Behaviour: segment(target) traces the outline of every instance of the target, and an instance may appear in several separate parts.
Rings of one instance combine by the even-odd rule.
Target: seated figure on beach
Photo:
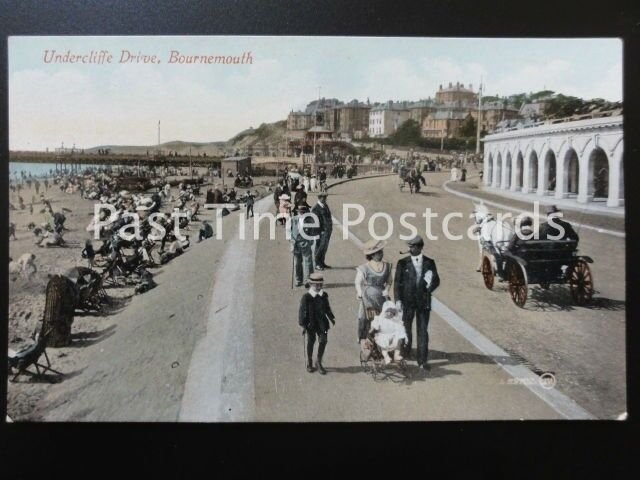
[[[374,337],[375,343],[379,346],[386,365],[392,361],[388,352],[394,351],[394,361],[399,361],[403,359],[401,355],[401,350],[403,342],[407,340],[407,334],[402,319],[402,313],[393,302],[389,301],[384,303],[381,313],[375,317],[371,324],[370,331],[374,333]]]
[[[44,234],[39,240],[37,244],[40,247],[57,247],[55,246],[62,247],[66,245],[66,244],[61,234],[57,232],[44,232]]]

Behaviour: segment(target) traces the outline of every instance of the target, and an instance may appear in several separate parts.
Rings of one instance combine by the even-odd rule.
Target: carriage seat
[[[527,261],[555,261],[574,257],[577,250],[577,240],[525,240],[516,243],[513,247],[512,254],[522,258]]]

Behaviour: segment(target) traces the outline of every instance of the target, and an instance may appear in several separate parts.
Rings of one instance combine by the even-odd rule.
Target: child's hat
[[[315,283],[323,283],[324,281],[323,275],[320,273],[311,273],[307,282],[312,284]]]

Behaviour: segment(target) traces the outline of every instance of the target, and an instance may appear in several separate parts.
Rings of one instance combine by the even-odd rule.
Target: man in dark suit
[[[316,233],[318,237],[315,242],[315,270],[322,270],[332,268],[325,263],[325,258],[328,248],[333,226],[332,221],[332,215],[328,205],[327,204],[327,193],[322,192],[318,196],[318,203],[312,208],[311,213],[315,215],[318,218],[319,226]]]
[[[414,317],[417,318],[416,326],[417,336],[417,360],[418,366],[428,370],[427,360],[428,352],[428,328],[431,306],[431,294],[439,287],[440,281],[434,260],[422,254],[424,242],[420,236],[416,236],[408,241],[410,256],[400,259],[397,264],[394,285],[394,296],[397,304],[403,311],[403,319],[408,339],[405,344],[403,355],[409,359],[412,343],[412,326]]]
[[[541,225],[539,231],[539,239],[565,240],[572,240],[579,241],[579,237],[578,235],[570,224],[561,218],[562,212],[554,205],[546,210],[548,221]],[[563,231],[562,233],[558,227],[562,227]]]

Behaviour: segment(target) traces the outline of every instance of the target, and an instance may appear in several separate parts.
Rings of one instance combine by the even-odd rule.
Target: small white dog
[[[19,274],[26,278],[30,278],[33,274],[37,273],[37,268],[35,264],[35,260],[36,256],[31,253],[25,253],[18,258],[18,260],[14,261],[10,258],[9,267],[9,274]]]

